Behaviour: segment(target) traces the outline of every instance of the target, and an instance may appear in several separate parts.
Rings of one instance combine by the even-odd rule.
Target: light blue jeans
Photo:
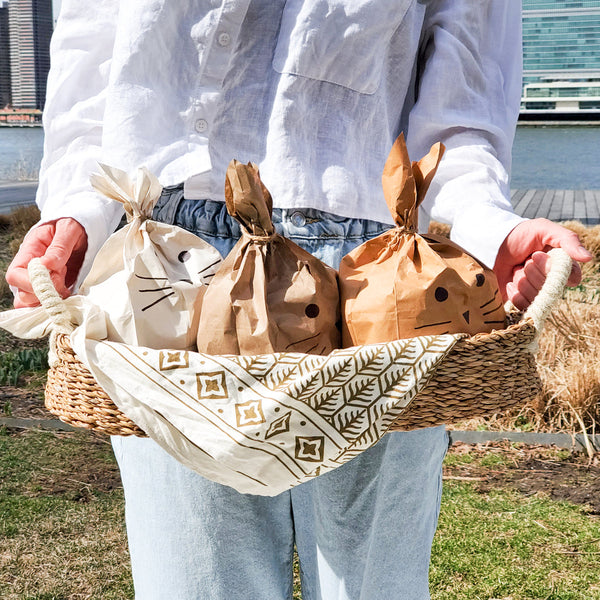
[[[443,427],[387,434],[379,443],[342,467],[272,498],[246,495],[207,480],[179,464],[150,439],[113,438],[114,451],[120,467],[125,492],[127,531],[137,600],[292,600],[292,565],[294,544],[299,555],[303,600],[428,600],[428,574],[431,545],[437,523],[441,493],[441,466],[447,447],[447,435]],[[347,219],[313,210],[274,210],[275,229],[334,267],[343,255],[362,242],[383,232],[388,226],[364,220]],[[166,189],[155,210],[155,218],[182,226],[196,233],[226,255],[239,235],[239,227],[228,217],[223,203],[184,200],[180,188]]]

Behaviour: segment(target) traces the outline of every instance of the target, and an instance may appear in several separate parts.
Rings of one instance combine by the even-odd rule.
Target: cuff
[[[467,214],[455,220],[451,233],[451,239],[489,268],[493,268],[498,251],[501,245],[510,232],[520,223],[527,220],[511,211],[501,209],[496,206],[486,204],[470,207]]]

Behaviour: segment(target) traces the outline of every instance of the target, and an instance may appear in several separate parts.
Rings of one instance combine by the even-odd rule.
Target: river
[[[600,189],[600,168],[598,157],[600,146],[600,124],[596,126],[518,126],[513,151],[512,180],[511,187],[518,189]],[[42,128],[0,128],[0,181],[31,178],[36,176],[42,155],[43,133]]]

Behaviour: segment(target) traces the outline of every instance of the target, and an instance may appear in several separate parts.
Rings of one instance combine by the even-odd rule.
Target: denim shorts
[[[367,240],[377,236],[389,229],[391,225],[364,219],[347,218],[314,209],[279,209],[275,208],[272,217],[275,228],[278,233],[293,241],[331,267],[338,268],[341,258],[355,247]],[[179,226],[195,234],[216,248],[223,256],[227,255],[241,235],[240,227],[236,220],[229,216],[224,202],[205,200],[186,200],[183,195],[183,184],[165,188],[154,209],[153,218],[158,221]]]

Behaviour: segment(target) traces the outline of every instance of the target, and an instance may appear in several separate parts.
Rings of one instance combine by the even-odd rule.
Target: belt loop
[[[176,186],[164,187],[161,195],[155,205],[153,211],[153,220],[171,225],[174,224],[178,207],[184,197],[183,184],[180,184]]]

